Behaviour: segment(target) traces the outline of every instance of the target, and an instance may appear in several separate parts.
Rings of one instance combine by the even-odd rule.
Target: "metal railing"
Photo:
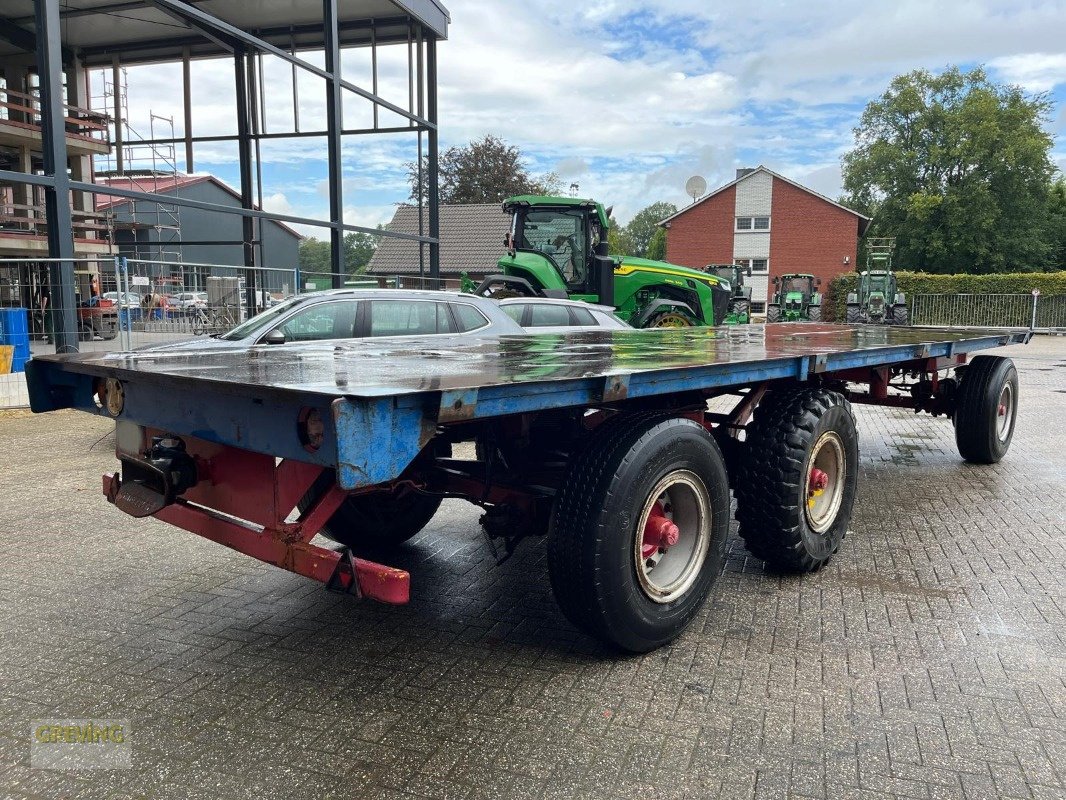
[[[910,317],[912,325],[955,327],[1005,327],[1030,328],[1039,332],[1066,332],[1066,295],[1047,295],[1029,294],[915,294],[910,299]]]

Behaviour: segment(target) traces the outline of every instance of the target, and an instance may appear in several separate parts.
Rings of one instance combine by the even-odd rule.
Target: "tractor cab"
[[[546,260],[565,285],[568,294],[598,294],[603,282],[601,273],[607,272],[608,282],[613,281],[613,260],[607,256],[607,215],[602,206],[591,201],[572,202],[570,198],[556,198],[560,204],[544,203],[541,197],[536,205],[521,198],[514,198],[504,207],[512,216],[512,223],[505,244],[509,252],[517,257],[519,253],[530,254]]]

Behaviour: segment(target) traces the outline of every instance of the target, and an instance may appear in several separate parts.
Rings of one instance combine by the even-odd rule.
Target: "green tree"
[[[1048,215],[1045,239],[1049,247],[1049,256],[1046,266],[1049,271],[1058,270],[1066,270],[1066,179],[1060,176],[1050,189],[1048,195]]]
[[[634,244],[625,226],[612,225],[609,229],[608,234],[608,250],[610,255],[618,255],[620,256],[633,255]]]
[[[677,208],[673,203],[661,201],[652,204],[639,211],[631,220],[626,227],[634,249],[630,255],[650,258],[649,249],[656,232],[662,230],[658,225],[662,220],[676,212]]]
[[[330,271],[330,242],[320,240],[314,237],[309,237],[300,241],[298,248],[298,257],[301,272],[310,273],[326,273]]]
[[[364,272],[376,250],[379,238],[371,234],[360,232],[349,232],[343,236],[343,258],[346,272],[352,275]]]
[[[937,76],[921,69],[895,78],[881,97],[868,104],[855,131],[855,147],[842,158],[844,183],[850,206],[875,217],[869,235],[897,237],[896,263],[907,268],[941,273],[1013,271],[1043,266],[1051,252],[1045,239],[1048,189],[1054,169],[1049,157],[1053,139],[1042,127],[1052,108],[1046,94],[1027,95],[1018,87],[992,83],[981,67],[965,73],[954,66]]]
[[[518,148],[490,134],[463,147],[451,147],[440,154],[438,171],[439,181],[439,203],[447,204],[500,203],[508,197],[521,194],[551,195],[559,191],[560,181],[554,172],[537,177],[532,176],[522,162],[522,153]],[[411,192],[409,199],[416,204],[420,200],[418,162],[410,162],[406,164]],[[423,201],[428,195],[427,173],[428,161],[423,159],[421,197]]]
[[[662,261],[666,259],[667,230],[659,226],[655,231],[648,246],[646,256],[649,259]]]

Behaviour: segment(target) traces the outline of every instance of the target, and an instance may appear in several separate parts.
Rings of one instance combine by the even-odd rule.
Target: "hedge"
[[[1066,295],[1066,271],[1033,273],[971,274],[936,274],[916,272],[898,271],[896,275],[899,289],[907,295],[908,299],[915,294],[1027,294],[1037,288],[1045,296]],[[849,273],[837,277],[830,282],[825,292],[823,316],[828,320],[841,321],[845,320],[847,294],[855,290],[858,280],[857,273]]]

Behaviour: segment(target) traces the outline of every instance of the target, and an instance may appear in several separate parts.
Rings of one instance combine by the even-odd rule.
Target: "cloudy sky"
[[[452,19],[449,40],[439,46],[440,131],[443,148],[492,133],[520,146],[534,172],[556,171],[566,186],[578,182],[581,194],[614,205],[621,221],[658,199],[685,204],[685,180],[699,173],[713,187],[732,179],[736,167],[763,164],[832,197],[840,193],[839,157],[852,144],[852,131],[865,104],[883,91],[892,76],[920,67],[936,71],[949,64],[986,66],[994,78],[1050,94],[1055,104],[1048,127],[1057,137],[1053,158],[1066,167],[1066,1],[832,0],[810,3],[715,0],[567,0],[505,1],[445,0]],[[344,145],[345,218],[348,223],[371,226],[390,219],[395,204],[407,198],[404,163],[415,159],[415,139],[410,134],[348,138]],[[327,214],[325,141],[317,138],[263,143],[264,206],[274,210],[321,218]],[[234,132],[232,65],[211,60],[193,65],[194,128],[197,135]],[[180,72],[176,64],[129,69],[129,97],[134,126],[147,137],[149,122],[145,109],[180,120]],[[267,60],[267,129],[292,130],[289,70],[284,64]],[[405,48],[381,48],[382,96],[404,106],[407,98]],[[237,184],[236,151],[229,145],[198,146],[195,167]],[[324,86],[306,74],[299,79],[300,117],[304,130],[323,120]],[[369,86],[369,58],[364,51],[344,53],[345,78]],[[352,96],[345,104],[346,127],[370,123],[369,105]],[[169,125],[156,122],[156,136],[169,134]]]

